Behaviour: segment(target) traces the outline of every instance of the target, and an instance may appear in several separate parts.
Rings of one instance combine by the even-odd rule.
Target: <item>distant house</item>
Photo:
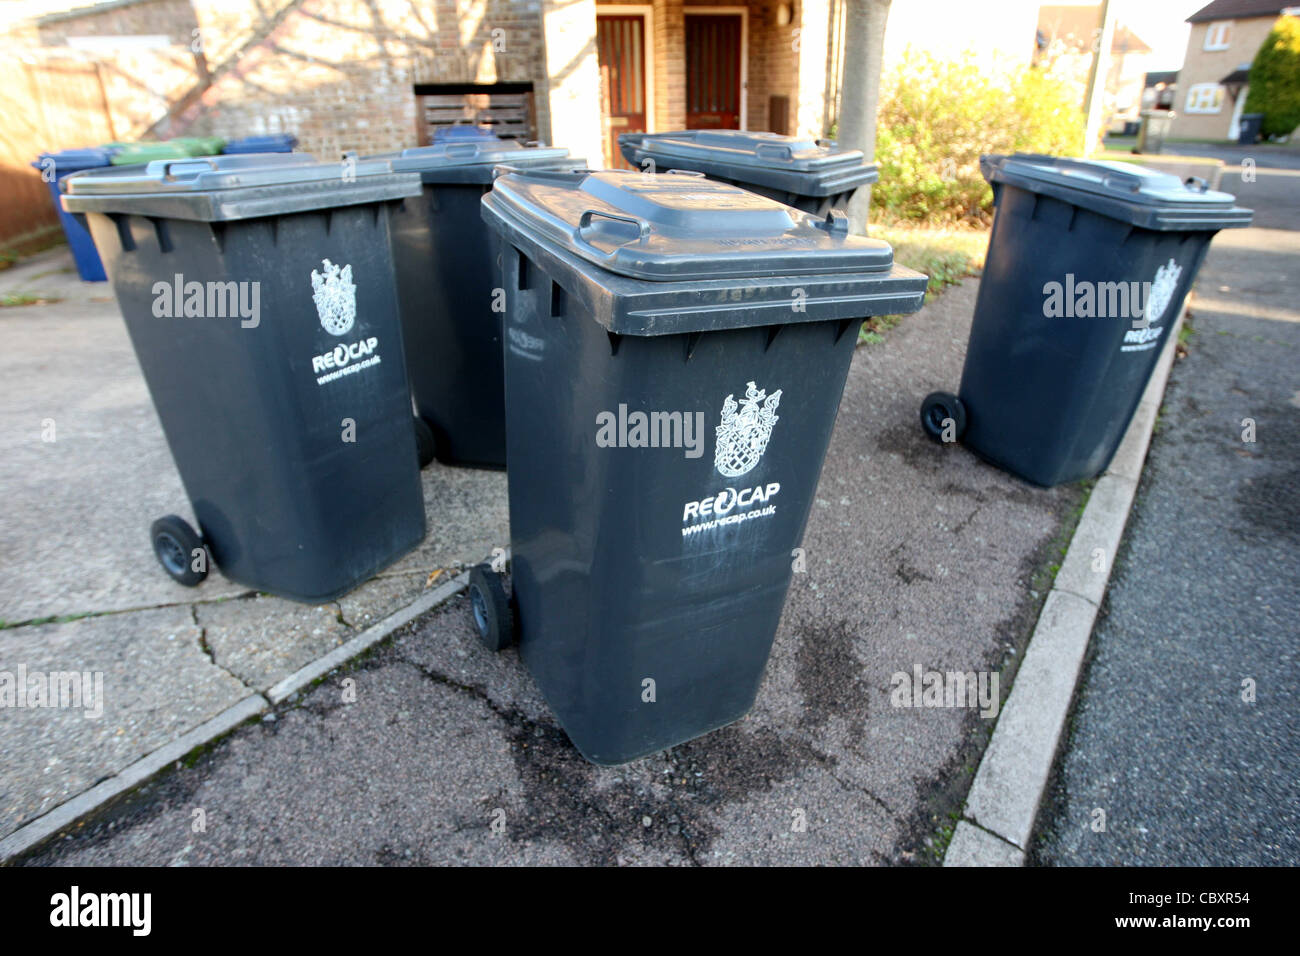
[[[1044,68],[1078,87],[1082,101],[1101,28],[1101,5],[1044,5],[1039,9],[1034,65]],[[1103,111],[1108,127],[1118,132],[1138,119],[1142,105],[1147,66],[1151,48],[1122,22],[1117,21],[1110,49],[1103,95]]]
[[[1213,141],[1236,140],[1247,94],[1249,69],[1257,52],[1279,15],[1294,5],[1262,0],[1214,0],[1187,19],[1192,26],[1183,67],[1179,74],[1179,94],[1169,134],[1171,138]]]

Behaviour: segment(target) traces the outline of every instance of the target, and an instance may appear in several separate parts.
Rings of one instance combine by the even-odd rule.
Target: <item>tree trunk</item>
[[[878,104],[884,36],[891,0],[844,0],[846,7],[843,68],[837,139],[841,147],[861,149],[868,161],[873,160],[876,135],[876,119]],[[864,187],[858,190],[848,210],[851,233],[865,234],[870,200],[870,187]]]

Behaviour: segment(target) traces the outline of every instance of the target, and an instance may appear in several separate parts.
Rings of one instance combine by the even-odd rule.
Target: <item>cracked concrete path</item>
[[[454,570],[509,542],[504,475],[432,466],[423,473],[429,534],[419,548],[344,598],[316,608],[250,592],[214,573],[196,590],[175,585],[158,567],[147,539],[151,520],[170,512],[194,520],[108,284],[79,282],[65,246],[0,273],[0,293],[38,295],[49,304],[0,308],[0,327],[8,343],[0,362],[0,672],[90,671],[104,674],[103,717],[86,719],[79,711],[0,709],[0,838],[246,697],[269,687],[422,595],[433,569]]]
[[[1028,634],[1083,491],[1078,487],[1038,490],[981,463],[963,448],[932,446],[918,428],[918,405],[927,391],[957,385],[977,282],[951,289],[876,345],[857,351],[803,546],[807,572],[795,575],[757,705],[745,721],[621,768],[594,768],[571,747],[513,650],[495,656],[481,649],[469,628],[465,598],[459,596],[252,725],[241,727],[188,766],[162,776],[26,860],[33,863],[141,864],[280,863],[882,863],[932,860],[969,783],[991,724],[969,709],[895,708],[890,696],[894,674],[923,670],[1000,671],[1003,694]],[[242,681],[259,681],[278,664],[254,601],[201,605],[196,615],[214,660]],[[338,620],[305,610],[291,622],[298,645],[326,644]],[[344,620],[356,620],[349,598],[340,603]],[[494,544],[486,524],[479,547]]]

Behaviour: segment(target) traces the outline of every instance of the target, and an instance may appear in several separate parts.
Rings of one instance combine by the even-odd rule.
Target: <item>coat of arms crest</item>
[[[1168,305],[1176,289],[1181,270],[1172,257],[1168,263],[1159,267],[1152,282],[1145,312],[1145,317],[1148,323],[1154,323],[1160,319]]]
[[[322,327],[333,335],[340,336],[352,329],[356,316],[355,285],[352,280],[352,265],[337,266],[324,258],[323,273],[312,270],[313,298]]]
[[[747,383],[745,396],[738,404],[731,393],[724,400],[721,423],[716,430],[715,467],[725,477],[740,477],[752,470],[758,463],[766,448],[778,417],[776,413],[782,393],[779,389],[769,396],[752,381]]]

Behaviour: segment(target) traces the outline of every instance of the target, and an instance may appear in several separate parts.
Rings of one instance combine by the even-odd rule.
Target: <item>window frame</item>
[[[1203,44],[1203,50],[1210,52],[1226,51],[1230,49],[1234,24],[1234,20],[1223,20],[1209,22]]]
[[[1188,88],[1184,103],[1184,111],[1189,114],[1200,115],[1213,115],[1221,112],[1226,92],[1222,84],[1211,82],[1196,83]],[[1212,91],[1210,97],[1212,103],[1210,107],[1201,106],[1202,94],[1206,90]]]

